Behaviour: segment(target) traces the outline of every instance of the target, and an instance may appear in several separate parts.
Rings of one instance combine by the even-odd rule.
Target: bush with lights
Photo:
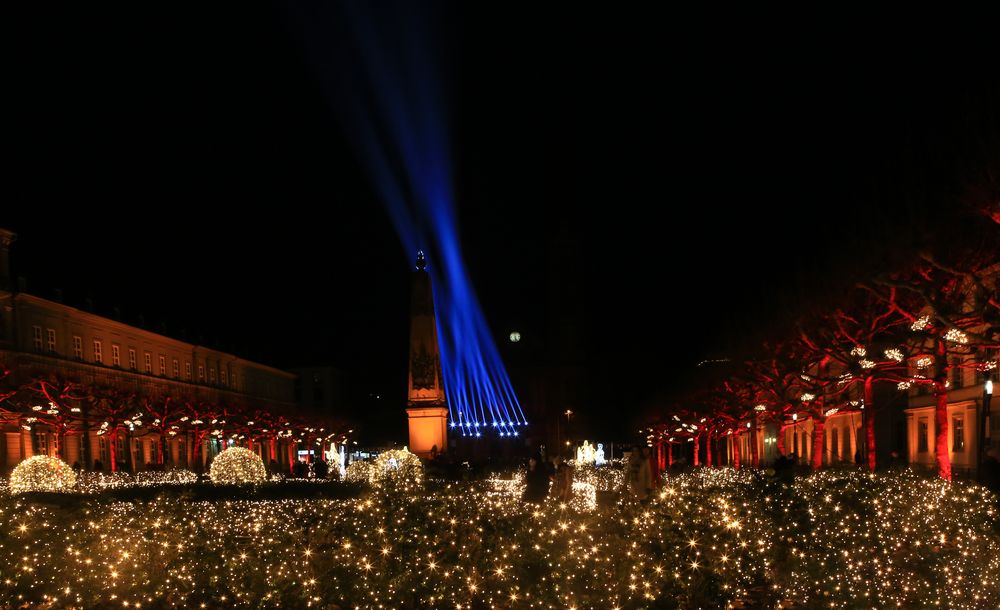
[[[389,491],[400,491],[411,492],[422,488],[424,480],[424,466],[419,457],[411,453],[404,447],[403,449],[386,451],[378,455],[373,464],[372,484]]]
[[[60,459],[55,457],[39,455],[23,461],[15,467],[10,476],[10,493],[43,492],[67,492],[72,491],[76,483],[76,475],[70,466]]]
[[[0,582],[0,599],[14,599],[24,607],[147,607],[154,599],[175,607],[235,607],[482,608],[686,608],[791,607],[814,608],[945,608],[971,610],[1000,607],[1000,520],[996,496],[979,486],[924,478],[910,472],[869,474],[859,471],[823,471],[787,481],[749,469],[705,468],[672,476],[643,504],[626,498],[612,505],[592,507],[550,499],[538,506],[522,502],[522,476],[458,482],[427,481],[424,491],[402,495],[376,485],[365,498],[249,500],[226,497],[206,502],[180,502],[165,496],[146,502],[117,502],[87,513],[14,497],[0,497],[0,565],[11,566]]]
[[[248,449],[240,447],[230,447],[218,454],[212,462],[210,469],[210,478],[214,484],[236,484],[263,483],[266,479],[266,469],[260,457]]]
[[[344,477],[346,481],[353,482],[370,483],[373,477],[374,463],[370,461],[363,461],[359,460],[350,463],[347,467]]]

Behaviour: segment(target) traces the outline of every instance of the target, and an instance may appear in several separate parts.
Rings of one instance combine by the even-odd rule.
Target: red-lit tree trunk
[[[785,438],[785,434],[784,429],[779,422],[778,428],[779,428],[776,441],[778,454],[782,456],[786,455]]]
[[[118,467],[117,462],[117,443],[118,433],[117,429],[113,429],[108,435],[109,451],[112,473],[117,472]]]
[[[276,439],[272,436],[269,440],[269,454],[270,460],[276,460],[277,455],[276,448]]]
[[[760,468],[760,459],[757,438],[757,432],[756,417],[751,422],[752,426],[751,427],[749,436],[751,456],[752,468]]]
[[[734,469],[739,470],[741,466],[740,446],[739,435],[738,433],[735,435],[731,436],[731,441],[733,450],[734,462]]]
[[[712,445],[712,430],[709,428],[706,432],[706,458],[705,463],[706,467],[710,468],[713,466]]]
[[[865,378],[864,391],[864,417],[867,459],[868,469],[873,472],[876,468],[876,454],[875,435],[873,377],[869,376]]]
[[[947,406],[947,354],[945,342],[939,338],[936,344],[936,352],[935,365],[937,369],[933,384],[935,401],[935,415],[936,427],[935,450],[939,476],[947,481],[952,481],[952,473],[948,443],[949,424]]]
[[[813,470],[818,470],[822,467],[823,463],[824,431],[824,421],[821,415],[813,416],[813,438],[812,461],[812,466]]]
[[[667,455],[668,467],[672,467],[673,463],[672,447],[673,443],[668,443],[667,446]]]
[[[695,434],[693,438],[693,456],[693,466],[699,466],[699,452],[700,454],[699,440],[700,434]]]

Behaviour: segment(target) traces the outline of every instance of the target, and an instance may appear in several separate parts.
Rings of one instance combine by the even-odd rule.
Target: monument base
[[[423,458],[433,458],[435,453],[444,453],[447,449],[447,421],[448,409],[444,407],[411,407],[406,409],[409,427],[409,451]]]

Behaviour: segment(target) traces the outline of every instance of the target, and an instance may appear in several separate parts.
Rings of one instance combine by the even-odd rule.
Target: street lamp
[[[976,468],[977,480],[981,481],[982,471],[982,463],[988,451],[990,442],[990,406],[993,390],[993,383],[991,379],[987,379],[984,384],[981,414],[981,432],[979,445],[977,453]]]

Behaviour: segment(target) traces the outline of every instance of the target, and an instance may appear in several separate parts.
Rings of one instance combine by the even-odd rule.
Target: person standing
[[[558,499],[563,502],[569,502],[572,498],[573,493],[572,489],[573,475],[572,468],[565,459],[559,459],[556,470],[554,491]]]
[[[525,478],[525,489],[523,499],[528,502],[539,503],[543,502],[549,491],[549,476],[547,471],[536,457],[530,457],[528,468]]]
[[[629,490],[633,499],[641,502],[647,499],[653,487],[652,474],[650,464],[650,452],[648,446],[644,446],[638,451],[633,449],[630,455],[628,469]]]

